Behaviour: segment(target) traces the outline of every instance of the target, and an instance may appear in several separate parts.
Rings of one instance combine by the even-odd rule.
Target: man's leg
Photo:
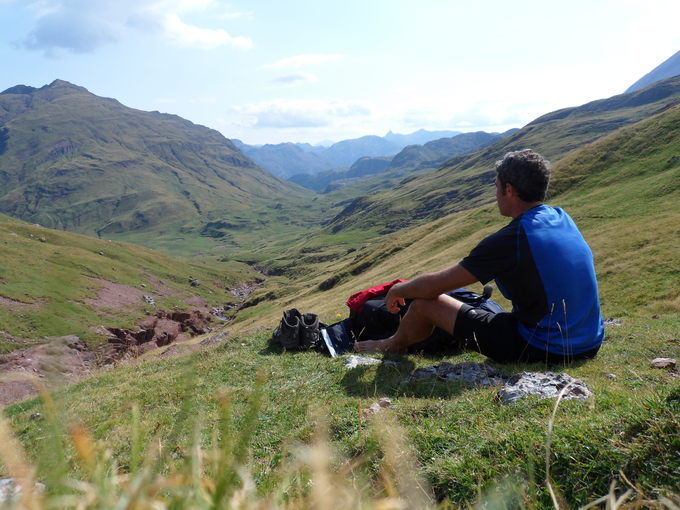
[[[435,299],[415,299],[411,304],[407,312],[403,318],[397,331],[393,336],[383,340],[371,341],[363,341],[355,343],[355,350],[361,353],[382,352],[405,353],[409,346],[424,340],[431,335],[435,326],[439,327],[450,333],[453,332],[458,312],[463,303],[447,295],[441,295]]]

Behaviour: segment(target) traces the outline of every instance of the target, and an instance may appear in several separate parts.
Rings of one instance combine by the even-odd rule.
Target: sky
[[[419,129],[499,132],[524,125],[544,113],[619,94],[645,74],[680,50],[679,0],[573,0],[569,2],[486,0],[352,0],[336,1],[276,0],[0,0],[0,91],[19,84],[41,87],[59,78],[84,87],[96,95],[114,98],[131,108],[175,114],[249,144],[337,141],[369,135],[383,136],[389,131],[407,134]]]

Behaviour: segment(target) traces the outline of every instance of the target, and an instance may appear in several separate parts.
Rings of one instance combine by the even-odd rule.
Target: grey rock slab
[[[438,365],[421,368],[414,370],[407,380],[407,382],[418,381],[434,378],[444,381],[459,381],[474,386],[494,386],[502,384],[508,378],[502,372],[491,366],[482,363],[468,362],[457,364],[443,362]]]
[[[555,374],[551,372],[544,373],[530,372],[522,372],[511,377],[503,387],[498,392],[497,397],[504,405],[511,404],[523,397],[531,395],[536,395],[542,398],[557,398],[560,393],[565,387],[570,386],[562,398],[569,399],[587,400],[592,394],[591,389],[583,382],[573,378],[567,374]]]
[[[360,365],[377,365],[381,363],[381,360],[374,358],[357,356],[355,355],[349,355],[345,360],[345,369],[351,369],[355,368]]]
[[[350,355],[345,358],[345,369],[352,369],[358,366],[363,365],[377,365],[381,364],[397,366],[403,365],[400,363],[387,360],[382,360],[374,358],[352,355]]]

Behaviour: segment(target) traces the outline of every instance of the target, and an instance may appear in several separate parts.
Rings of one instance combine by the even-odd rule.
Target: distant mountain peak
[[[48,85],[46,85],[41,89],[68,89],[75,90],[81,92],[90,93],[85,87],[79,86],[64,80],[59,79],[55,79],[53,82]]]
[[[7,94],[30,94],[38,89],[34,87],[21,84],[22,85],[17,85],[9,88],[1,92],[0,91],[0,95]]]
[[[40,90],[45,90],[68,89],[81,92],[90,93],[86,88],[76,85],[64,80],[56,79],[54,81],[39,88],[28,86],[22,84],[11,87],[0,93],[0,95],[5,94],[31,94]]]
[[[651,84],[664,79],[680,75],[680,51],[675,53],[675,54],[645,75],[628,88],[624,93],[630,93],[645,87]]]

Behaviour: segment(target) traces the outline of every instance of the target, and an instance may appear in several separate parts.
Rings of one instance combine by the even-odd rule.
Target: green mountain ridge
[[[492,185],[495,177],[494,162],[510,151],[531,148],[542,154],[555,163],[571,152],[589,144],[610,133],[665,111],[680,102],[680,76],[661,81],[630,94],[624,94],[547,114],[535,120],[520,130],[473,154],[457,156],[443,163],[436,171],[407,177],[392,189],[359,197],[329,223],[327,231],[336,233],[372,229],[379,225],[382,232],[388,233],[493,201],[495,192]]]
[[[280,180],[254,163],[218,132],[172,115],[135,110],[121,105],[117,100],[97,97],[81,87],[57,80],[44,88],[17,94],[12,89],[0,96],[0,211],[33,223],[95,236],[110,236],[153,229],[199,231],[206,222],[249,212],[277,200],[306,197],[310,193],[293,184]]]

